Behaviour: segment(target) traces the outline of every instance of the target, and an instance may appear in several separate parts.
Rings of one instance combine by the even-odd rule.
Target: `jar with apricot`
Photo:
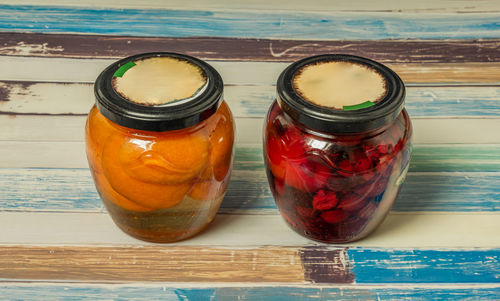
[[[232,169],[234,137],[234,122],[231,112],[223,98],[223,82],[216,70],[205,62],[189,56],[173,53],[148,53],[129,57],[112,64],[101,73],[95,83],[96,103],[88,115],[85,131],[87,158],[97,190],[107,210],[117,226],[129,235],[143,240],[155,242],[173,242],[188,238],[200,232],[213,220],[225,194]]]

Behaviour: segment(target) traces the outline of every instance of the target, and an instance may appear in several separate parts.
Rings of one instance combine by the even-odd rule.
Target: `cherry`
[[[363,206],[367,200],[365,196],[360,195],[356,193],[348,193],[348,194],[344,196],[341,200],[340,205],[337,207],[348,211],[356,211],[363,207]]]
[[[328,223],[338,223],[346,219],[349,215],[346,211],[339,209],[337,210],[325,211],[321,213],[321,218]]]
[[[333,208],[337,206],[339,202],[339,200],[334,192],[326,191],[322,189],[317,192],[312,202],[313,206],[314,209],[319,210],[328,210]]]

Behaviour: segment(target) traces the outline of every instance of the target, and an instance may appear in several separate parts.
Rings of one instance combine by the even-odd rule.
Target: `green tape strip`
[[[343,109],[344,111],[357,110],[373,106],[376,103],[374,103],[370,101],[366,101],[366,102],[355,105],[349,106],[343,106]]]
[[[127,70],[136,65],[134,62],[130,61],[128,62],[117,69],[113,76],[114,77],[122,77]]]

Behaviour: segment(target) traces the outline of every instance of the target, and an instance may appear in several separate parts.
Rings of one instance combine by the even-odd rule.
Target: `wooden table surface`
[[[136,299],[199,300],[272,300],[328,299],[350,300],[412,299],[500,300],[500,1],[360,1],[245,1],[139,1],[83,0],[59,1],[13,0],[0,3],[0,300]],[[94,102],[92,84],[101,69],[119,58],[151,50],[181,52],[207,60],[220,72],[226,85],[225,97],[235,115],[238,134],[235,163],[230,187],[216,220],[205,232],[189,240],[173,244],[150,244],[128,237],[113,224],[97,194],[89,172],[84,151],[83,132],[86,115]],[[343,245],[326,245],[307,240],[288,229],[278,213],[265,177],[261,148],[261,132],[264,115],[274,98],[277,75],[293,60],[320,53],[347,53],[365,56],[383,62],[398,72],[407,84],[407,108],[413,120],[415,134],[413,159],[403,190],[387,220],[373,235],[359,242]]]

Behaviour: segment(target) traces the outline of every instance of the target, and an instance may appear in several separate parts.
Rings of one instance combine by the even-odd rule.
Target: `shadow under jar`
[[[273,102],[267,116],[264,131],[264,157],[269,183],[279,211],[289,226],[301,235],[314,240],[331,243],[344,243],[361,239],[373,231],[384,219],[392,207],[407,173],[410,158],[412,129],[410,119],[404,107],[405,90],[403,82],[394,72],[385,66],[369,59],[349,55],[331,54],[306,58],[291,65],[281,73],[277,83],[277,100]]]
[[[214,218],[226,191],[232,169],[234,134],[234,123],[231,112],[222,97],[223,82],[216,70],[206,63],[193,57],[172,53],[149,53],[129,57],[112,64],[101,73],[95,84],[96,104],[89,113],[85,130],[87,158],[96,187],[105,206],[117,226],[130,235],[143,240],[155,242],[172,242],[188,238],[203,230]]]

